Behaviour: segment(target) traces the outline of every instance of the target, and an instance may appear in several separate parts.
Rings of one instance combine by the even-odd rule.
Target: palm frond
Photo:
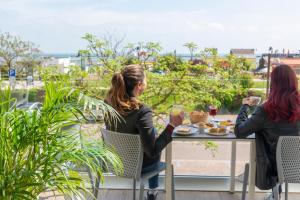
[[[113,150],[106,147],[102,141],[81,140],[80,129],[73,127],[80,126],[81,119],[85,117],[82,104],[78,103],[78,99],[86,99],[91,103],[100,107],[104,115],[115,116],[115,121],[120,119],[116,112],[103,102],[90,99],[86,96],[81,96],[79,91],[71,88],[67,83],[47,81],[45,85],[45,89],[46,93],[43,105],[39,110],[18,110],[11,107],[12,98],[9,90],[0,90],[1,94],[0,114],[0,199],[10,200],[13,199],[36,199],[38,195],[44,191],[49,190],[58,191],[63,194],[81,199],[85,199],[84,195],[90,193],[86,186],[89,182],[84,176],[76,171],[76,167],[88,167],[94,175],[100,174],[103,182],[103,173],[107,170],[106,166],[111,165],[117,174],[122,173],[122,163],[118,156]]]

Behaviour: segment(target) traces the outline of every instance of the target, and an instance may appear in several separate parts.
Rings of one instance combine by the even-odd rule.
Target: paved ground
[[[175,195],[176,200],[240,200],[241,198],[241,194],[239,193],[231,194],[227,192],[212,192],[190,191],[177,191],[176,190]],[[132,192],[129,190],[101,190],[99,194],[97,199],[106,200],[128,200],[132,199]],[[40,200],[62,200],[66,199],[62,196],[59,196],[59,195],[55,197],[52,193],[47,193],[42,195],[39,199]],[[258,200],[262,200],[266,197],[266,193],[256,193],[255,195],[255,199]],[[289,199],[292,200],[296,200],[300,199],[300,194],[298,194],[292,193],[294,194],[289,194]],[[158,195],[158,199],[156,200],[163,200],[165,195],[161,190]]]
[[[231,143],[227,142],[218,142],[218,149],[214,156],[210,151],[205,149],[204,145],[199,142],[173,142],[173,163],[175,167],[175,174],[194,175],[224,176],[229,176],[230,172],[230,163],[231,147]],[[237,144],[237,159],[236,174],[242,173],[245,164],[249,159],[250,147],[249,143],[245,142],[241,142]],[[162,159],[164,159],[164,152],[162,155]]]

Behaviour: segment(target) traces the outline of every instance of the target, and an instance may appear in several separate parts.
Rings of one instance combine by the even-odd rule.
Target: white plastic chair
[[[277,145],[276,158],[277,163],[278,179],[279,184],[281,184],[285,183],[285,200],[289,199],[288,198],[288,183],[300,183],[300,136],[283,136],[281,137],[280,137]],[[278,186],[276,186],[275,191],[275,199],[279,199]]]
[[[102,134],[105,144],[111,146],[117,152],[121,159],[123,163],[123,168],[124,172],[121,177],[133,179],[133,200],[137,199],[136,198],[136,181],[140,181],[140,189],[139,200],[143,200],[144,192],[144,186],[146,181],[150,178],[158,174],[166,169],[165,163],[162,163],[159,168],[148,173],[141,173],[142,169],[143,156],[144,152],[143,151],[143,147],[139,135],[131,134],[120,133],[107,130],[101,129]],[[175,199],[174,191],[173,172],[172,174],[172,194],[173,200]],[[99,185],[99,181],[97,181],[94,195],[97,197],[98,193]],[[173,171],[173,165],[172,167],[172,173]]]

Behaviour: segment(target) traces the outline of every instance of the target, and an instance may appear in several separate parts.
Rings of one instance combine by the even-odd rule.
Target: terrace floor
[[[241,198],[241,193],[229,194],[231,193],[225,192],[212,192],[192,191],[176,191],[175,196],[176,200],[240,200]],[[115,190],[111,189],[109,190],[101,190],[97,199],[106,200],[131,200],[132,198],[132,191],[130,190]],[[63,200],[65,199],[61,196],[57,196],[56,199],[54,195],[52,194],[45,194],[44,196],[39,199],[42,200]],[[289,194],[289,200],[299,200],[300,198],[300,193],[293,193]],[[255,198],[257,200],[262,200],[266,197],[266,193],[256,193]],[[160,191],[158,195],[158,199],[156,200],[164,200],[164,192]]]

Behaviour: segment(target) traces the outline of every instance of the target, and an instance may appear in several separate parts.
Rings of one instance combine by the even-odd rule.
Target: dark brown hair
[[[111,83],[111,87],[108,93],[106,98],[106,102],[109,104],[120,113],[120,114],[125,115],[132,110],[137,109],[139,109],[140,104],[138,100],[134,97],[133,92],[133,91],[135,87],[138,83],[143,82],[145,77],[144,70],[140,65],[129,65],[125,67],[124,67],[120,73],[115,73],[112,78]]]

